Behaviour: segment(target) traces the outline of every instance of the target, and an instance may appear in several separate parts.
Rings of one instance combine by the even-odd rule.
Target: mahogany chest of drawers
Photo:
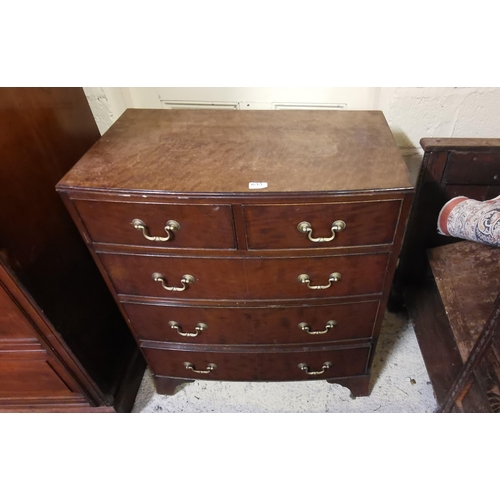
[[[238,381],[294,381],[322,379],[348,387],[354,395],[369,395],[370,368],[413,194],[407,170],[383,114],[377,111],[236,111],[214,110],[150,110],[128,109],[60,182],[57,188],[97,262],[153,372],[159,393],[172,394],[178,384],[195,379]]]

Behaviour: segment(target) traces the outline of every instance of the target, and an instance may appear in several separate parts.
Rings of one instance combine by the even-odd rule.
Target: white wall
[[[377,109],[380,89],[367,87],[339,88],[271,88],[267,87],[253,88],[230,88],[212,87],[198,88],[194,87],[176,88],[159,87],[139,88],[130,87],[122,88],[105,88],[85,87],[84,90],[88,99],[101,133],[105,132],[127,107],[155,109],[165,107],[164,101],[179,101],[227,102],[237,104],[239,109],[274,109],[274,103],[327,104],[346,106],[347,109]]]
[[[241,109],[271,109],[271,103],[282,102],[309,103],[344,103],[347,109],[379,109],[383,111],[414,179],[423,154],[418,143],[422,137],[500,137],[500,88],[472,87],[425,88],[409,87],[377,88],[362,87],[356,88],[171,88],[129,88],[84,88],[92,110],[101,133],[105,132],[127,107],[148,108],[162,108],[162,100],[207,101],[227,101],[241,103]]]

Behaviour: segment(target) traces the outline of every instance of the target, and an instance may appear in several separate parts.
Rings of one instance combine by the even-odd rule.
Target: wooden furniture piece
[[[467,242],[437,234],[437,220],[440,209],[451,198],[462,195],[481,200],[490,199],[500,194],[500,139],[442,139],[421,139],[424,155],[415,198],[394,284],[394,304],[400,303],[402,297],[410,315],[439,406],[440,411],[475,412],[498,411],[498,362],[498,328],[494,322],[498,306],[494,301],[500,291],[500,249],[474,242]]]
[[[145,363],[98,270],[55,189],[55,184],[100,137],[82,88],[1,88],[0,94],[0,411],[127,411],[131,409],[145,368]]]
[[[357,396],[369,394],[370,368],[413,194],[405,165],[381,111],[322,111],[137,110],[129,108],[61,181],[57,187],[131,328],[155,376],[158,393],[172,394],[179,383],[194,379],[238,381],[292,381],[323,379],[346,386]]]

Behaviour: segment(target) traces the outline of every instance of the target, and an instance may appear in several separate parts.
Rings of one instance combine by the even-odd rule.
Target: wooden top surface
[[[188,193],[328,192],[412,189],[406,166],[384,117],[381,111],[310,111],[302,110],[256,111],[208,110],[156,110],[128,109],[61,181],[57,188],[105,189],[149,192]],[[249,189],[249,182],[267,182],[268,188],[259,190]]]
[[[428,250],[429,260],[442,301],[444,306],[462,358],[465,363],[473,346],[492,311],[495,299],[500,291],[500,248],[469,241],[460,242]]]
[[[420,144],[425,152],[435,152],[447,150],[466,151],[472,150],[476,151],[493,152],[500,152],[500,138],[421,138]]]

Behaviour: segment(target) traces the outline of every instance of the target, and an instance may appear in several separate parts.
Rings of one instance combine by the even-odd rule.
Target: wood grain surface
[[[127,110],[57,186],[144,352],[161,393],[173,394],[180,382],[194,379],[265,381],[322,379],[347,385],[355,395],[369,395],[371,357],[379,332],[413,194],[407,169],[381,111],[301,111]],[[144,220],[153,235],[161,235],[167,217],[177,220],[181,226],[170,243],[146,242],[139,232],[131,229],[130,222],[134,217]],[[310,222],[314,237],[330,237],[332,223],[340,219],[347,225],[331,242],[313,242],[296,228],[301,221]],[[183,275],[192,275],[195,281],[182,291],[166,290],[151,275],[161,272],[166,286],[180,287]],[[323,331],[330,319],[338,323],[324,334],[310,335],[297,325],[307,323],[312,331]],[[197,370],[205,370],[209,363],[217,363],[216,371],[206,374],[186,370],[184,362],[192,362]],[[207,325],[194,337],[184,337],[168,323],[175,320],[182,332],[193,333],[200,323]],[[312,371],[320,371],[327,360],[333,365],[319,375],[309,375],[297,365],[306,362]],[[308,274],[311,287],[326,287],[315,290],[298,281],[299,274]],[[267,182],[265,189],[249,189],[250,182]],[[331,273],[341,273],[341,279],[327,287]]]
[[[146,256],[100,253],[99,256],[111,279],[118,294],[183,299],[198,299],[225,300],[250,299],[257,300],[305,298],[307,299],[361,295],[382,293],[389,255],[385,253],[328,257],[277,258],[235,259],[167,257],[161,256]],[[192,275],[195,281],[183,291],[170,291],[163,288],[162,284],[153,280],[152,273],[161,273],[166,281],[166,286],[181,287],[181,280],[184,275]],[[298,282],[298,276],[305,273],[311,278],[311,286],[325,286],[329,284],[329,275],[335,272],[341,273],[341,279],[325,289],[309,289],[307,285]]]
[[[128,109],[100,140],[59,183],[59,188],[83,188],[180,193],[243,193],[256,192],[248,188],[250,182],[267,182],[266,192],[292,192],[355,191],[391,189],[412,189],[407,169],[381,111],[238,111],[216,110],[152,110]]]
[[[184,342],[192,344],[270,344],[328,342],[372,337],[375,318],[379,305],[378,301],[330,305],[315,305],[288,307],[232,308],[214,307],[182,307],[178,305],[150,305],[134,303],[122,303],[140,339],[168,342]],[[182,332],[196,333],[195,327],[201,322],[208,327],[195,337],[184,337],[168,325],[171,320],[178,323]],[[310,334],[298,327],[303,322],[307,323],[312,331],[327,331],[323,334]],[[326,330],[326,324],[332,320],[336,322],[335,327]]]
[[[263,350],[259,352],[197,352],[169,351],[165,349],[152,348],[148,347],[144,348],[145,355],[152,367],[154,373],[163,376],[204,379],[208,380],[253,381],[315,380],[336,377],[346,377],[365,374],[370,348],[365,346],[353,346],[352,348],[332,349],[269,350]],[[330,362],[332,366],[320,375],[309,375],[297,367],[301,363],[305,363],[310,367],[310,371],[321,371],[324,362]],[[198,370],[205,370],[210,363],[216,364],[217,368],[209,374],[196,374],[185,368],[185,362],[190,363]]]
[[[428,251],[430,265],[445,308],[447,317],[453,332],[461,355],[464,362],[468,359],[472,348],[483,328],[485,323],[493,308],[493,304],[500,288],[500,248],[495,247],[475,242],[463,241],[458,243],[435,248]]]

